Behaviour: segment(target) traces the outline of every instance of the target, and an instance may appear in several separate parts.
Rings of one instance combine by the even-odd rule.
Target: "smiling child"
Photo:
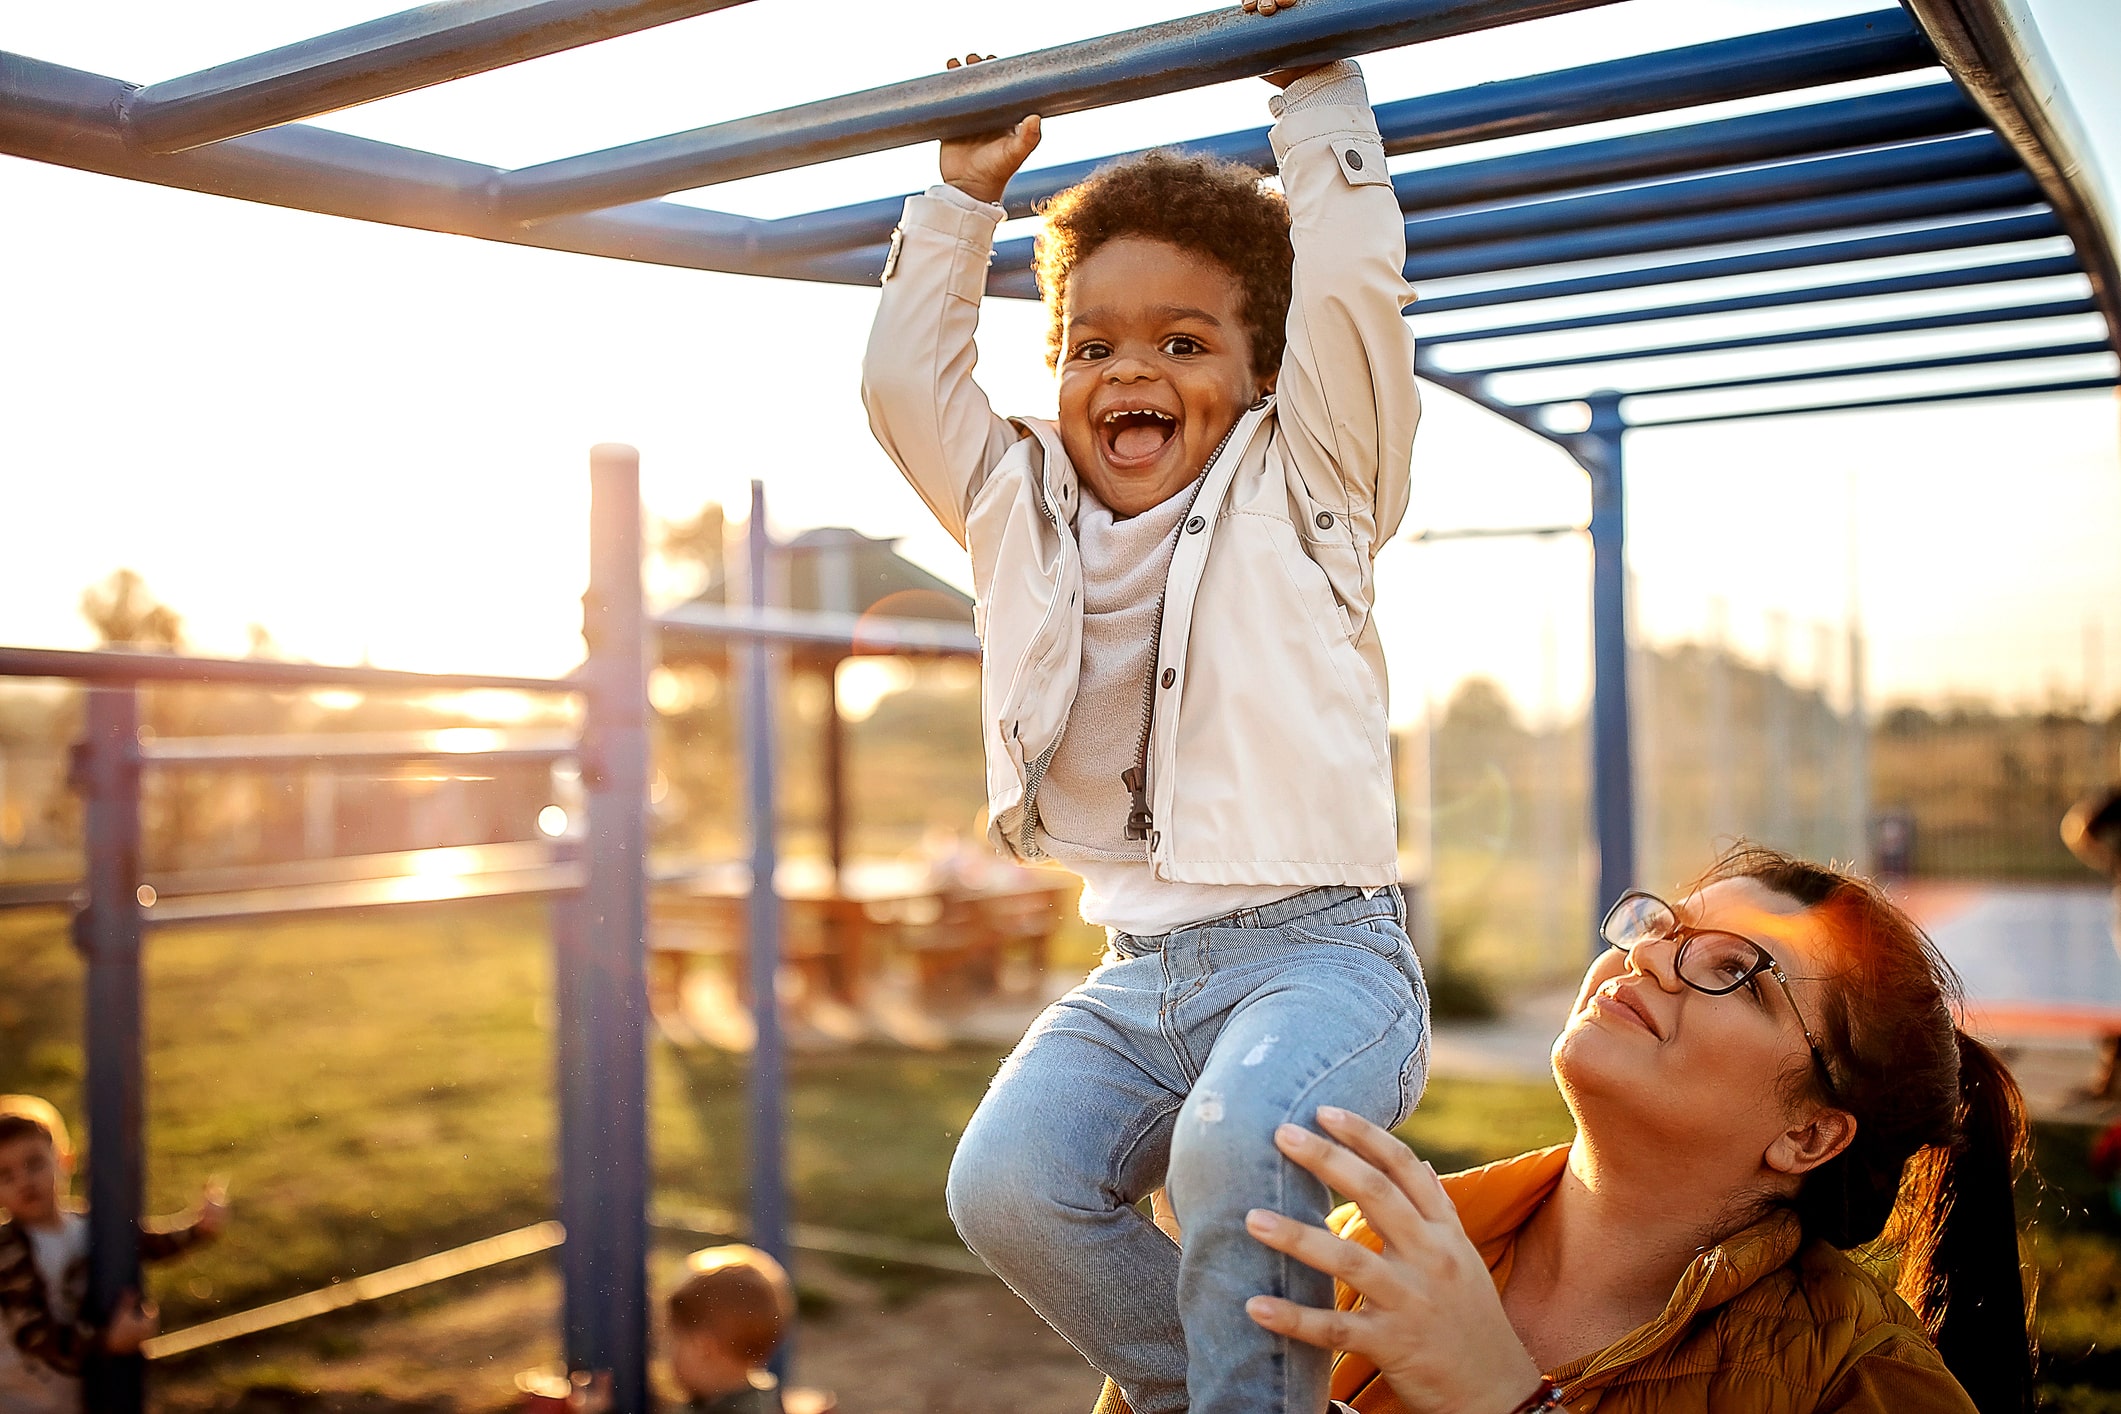
[[[1348,62],[1270,76],[1283,197],[1247,168],[1162,150],[1111,163],[1047,205],[1037,258],[1058,391],[1058,420],[997,417],[973,379],[974,335],[1004,188],[1038,142],[1039,122],[941,144],[942,184],[906,202],[864,368],[864,395],[878,440],[973,561],[991,839],[1017,860],[1060,864],[1083,877],[1082,914],[1111,937],[1104,964],[1032,1024],[962,1136],[949,1181],[950,1212],[970,1247],[1122,1389],[1135,1414],[1317,1411],[1325,1408],[1325,1354],[1256,1326],[1243,1303],[1259,1292],[1328,1303],[1330,1282],[1250,1240],[1242,1215],[1260,1205],[1315,1223],[1326,1212],[1327,1190],[1274,1149],[1274,1128],[1329,1103],[1393,1126],[1412,1109],[1426,1077],[1427,1003],[1399,895],[1383,657],[1372,617],[1374,556],[1404,514],[1417,409],[1401,217],[1359,70]],[[1181,1250],[1137,1206],[1161,1185],[1185,1228]]]

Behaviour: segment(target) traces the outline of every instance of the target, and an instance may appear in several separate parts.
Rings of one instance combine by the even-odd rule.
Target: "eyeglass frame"
[[[1703,929],[1684,924],[1675,905],[1646,890],[1630,889],[1621,894],[1600,922],[1597,936],[1607,945],[1628,958],[1639,944],[1623,945],[1609,937],[1606,930],[1630,899],[1645,899],[1662,907],[1673,919],[1671,932],[1643,941],[1653,943],[1673,940],[1677,944],[1672,964],[1674,974],[1686,987],[1706,995],[1724,997],[1747,985],[1764,972],[1778,984],[1799,1024],[1811,1055],[1830,1098],[1840,1098],[1822,1046],[1797,1003],[1790,985],[1792,979],[1769,950],[1750,937],[1722,929]],[[1703,937],[1727,937],[1752,949],[1755,963],[1732,985],[1720,989],[1704,986],[1688,978],[1680,969],[1689,944]]]

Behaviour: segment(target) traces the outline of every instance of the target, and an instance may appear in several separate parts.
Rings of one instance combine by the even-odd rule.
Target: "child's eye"
[[[1163,348],[1167,354],[1178,357],[1186,357],[1196,355],[1204,351],[1203,347],[1198,340],[1186,335],[1174,335],[1165,341]]]
[[[1102,359],[1110,356],[1109,346],[1100,341],[1092,340],[1077,346],[1073,356],[1078,359]]]

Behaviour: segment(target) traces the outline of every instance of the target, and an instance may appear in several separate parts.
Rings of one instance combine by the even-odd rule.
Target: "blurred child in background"
[[[769,1254],[748,1245],[734,1244],[700,1250],[687,1259],[691,1274],[667,1299],[670,1373],[687,1397],[686,1414],[782,1414],[783,1404],[776,1379],[766,1368],[795,1314],[794,1289],[784,1269]]]
[[[89,1230],[86,1216],[68,1197],[75,1156],[62,1118],[50,1103],[30,1095],[0,1095],[0,1409],[10,1414],[77,1414],[82,1408],[81,1369],[91,1353],[132,1354],[158,1329],[156,1311],[135,1292],[124,1293],[108,1321],[99,1326],[85,1318]],[[225,1225],[227,1210],[220,1187],[210,1184],[190,1220],[141,1230],[139,1241],[142,1260],[164,1261],[216,1236]]]

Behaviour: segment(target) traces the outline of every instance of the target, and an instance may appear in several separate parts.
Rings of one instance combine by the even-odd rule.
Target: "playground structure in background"
[[[1624,551],[1625,431],[1808,412],[2113,389],[2121,288],[2107,216],[2036,40],[2012,0],[1911,0],[1876,12],[1379,104],[1387,153],[1398,156],[1747,99],[1798,96],[1769,109],[1395,175],[1407,221],[1418,372],[1565,448],[1590,476],[1594,682],[1590,755],[1600,903],[1635,881],[1637,858]],[[865,285],[875,281],[900,204],[894,197],[766,221],[658,199],[679,191],[1156,95],[1581,10],[1614,0],[1312,0],[1271,18],[1226,9],[509,172],[303,125],[304,118],[743,2],[730,0],[454,0],[146,86],[0,53],[0,152],[138,180],[391,224],[691,268]],[[481,878],[487,893],[550,895],[557,957],[565,1351],[571,1366],[612,1369],[620,1414],[646,1407],[645,1069],[649,637],[743,645],[751,849],[746,902],[752,996],[772,997],[780,965],[769,647],[855,645],[858,624],[766,604],[763,493],[753,488],[750,610],[694,605],[650,622],[641,605],[638,470],[630,449],[603,447],[594,458],[586,663],[566,680],[423,674],[128,654],[0,649],[0,674],[93,683],[75,776],[87,805],[87,879],[76,922],[89,969],[88,1126],[94,1147],[91,1317],[138,1280],[132,1232],[140,1208],[140,952],[145,928],[208,908],[154,897],[139,874],[140,772],[192,765],[139,738],[137,682],[577,694],[584,705],[580,741],[520,749],[578,758],[587,809],[579,857]],[[785,1256],[778,1009],[760,1006],[751,1122],[753,1241]],[[906,622],[862,631],[872,651],[976,654],[970,631]],[[143,1394],[137,1360],[100,1360],[91,1371],[95,1408],[135,1411]],[[1015,217],[1095,164],[1022,172],[1003,197]],[[989,293],[1032,297],[1027,240],[998,248]],[[1271,169],[1264,129],[1179,144]],[[1701,370],[1609,387],[1611,368],[1662,360]],[[1910,75],[1915,83],[1805,101],[1804,90]],[[317,909],[373,905],[326,881],[303,886]],[[1742,333],[1705,337],[1701,320],[1763,314]],[[313,741],[251,750],[306,761],[329,747]],[[1908,334],[1944,341],[1918,354],[1890,341]],[[402,743],[388,750],[425,760],[439,743]],[[1768,367],[1718,359],[1769,352]]]

